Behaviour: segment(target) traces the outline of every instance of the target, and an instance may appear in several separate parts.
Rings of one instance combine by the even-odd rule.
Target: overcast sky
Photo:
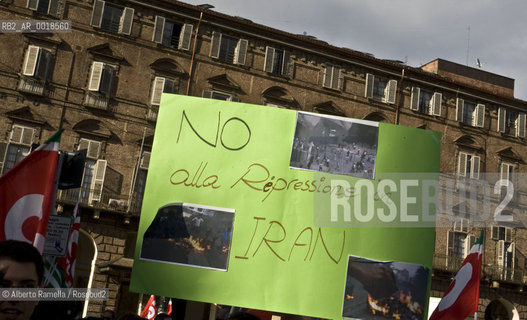
[[[515,97],[527,101],[527,0],[521,0],[331,0],[317,1],[309,0],[184,0],[184,2],[196,5],[207,3],[216,7],[212,10],[249,19],[254,22],[295,34],[307,33],[338,47],[344,47],[373,54],[376,58],[406,61],[409,66],[418,67],[437,58],[443,59],[477,68],[476,62],[479,57],[483,70],[515,79]]]

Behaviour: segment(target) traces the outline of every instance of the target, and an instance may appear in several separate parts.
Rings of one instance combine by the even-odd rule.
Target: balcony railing
[[[89,207],[95,209],[117,212],[127,213],[138,216],[140,214],[142,202],[142,197],[136,194],[131,197],[124,195],[117,194],[105,191],[99,192],[99,190],[91,189],[78,188],[74,189],[59,190],[57,197],[57,202],[65,204],[75,204],[80,195],[81,200],[80,203],[82,207]]]
[[[86,95],[85,104],[86,106],[98,109],[104,110],[108,110],[109,102],[109,97],[103,95],[97,94],[99,93],[88,92]]]
[[[44,95],[45,83],[38,79],[29,77],[23,76],[20,80],[18,89],[21,91],[37,95]]]
[[[508,268],[487,264],[482,266],[482,279],[487,279],[490,281],[497,281],[506,282],[523,285],[527,285],[527,270],[515,268]],[[434,269],[450,272],[454,274],[459,270],[464,259],[456,257],[444,255],[435,254],[433,265]]]

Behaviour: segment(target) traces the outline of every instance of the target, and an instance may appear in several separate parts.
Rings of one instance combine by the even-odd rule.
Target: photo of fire
[[[425,319],[425,310],[427,299],[427,288],[429,273],[429,268],[416,264],[393,261],[386,262],[367,259],[353,256],[349,256],[342,314],[343,318],[362,319],[398,319],[421,320]]]
[[[230,250],[235,210],[183,203],[174,203],[159,208],[156,216],[144,234],[140,255],[140,260],[145,260],[207,268],[212,269],[227,270]]]

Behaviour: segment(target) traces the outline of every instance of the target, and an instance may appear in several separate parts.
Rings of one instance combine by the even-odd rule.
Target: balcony
[[[29,77],[23,76],[20,80],[18,88],[18,90],[24,92],[36,95],[40,95],[40,96],[44,95],[45,86],[45,82],[41,81],[40,79]]]
[[[118,213],[129,214],[133,216],[139,216],[141,211],[142,197],[136,194],[131,197],[124,195],[117,194],[104,191],[100,192],[99,190],[78,188],[79,189],[73,189],[59,190],[57,197],[57,203],[75,205],[80,193],[81,201],[81,207],[85,207]]]
[[[148,111],[147,118],[148,121],[155,122],[157,121],[158,112],[157,109],[150,108]]]
[[[108,110],[109,102],[110,98],[107,96],[92,92],[88,92],[86,95],[85,104],[88,107],[107,111]]]
[[[527,270],[515,268],[505,268],[492,264],[486,264],[482,266],[482,271],[481,278],[492,281],[504,282],[519,285],[527,285]],[[433,264],[434,269],[442,271],[451,272],[453,275],[458,272],[464,259],[445,255],[435,254]]]

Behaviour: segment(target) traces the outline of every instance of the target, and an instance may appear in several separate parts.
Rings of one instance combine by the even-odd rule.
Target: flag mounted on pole
[[[169,315],[171,315],[172,311],[172,300],[170,297],[168,307],[166,313]]]
[[[483,246],[483,229],[480,236],[461,265],[460,269],[451,283],[440,302],[430,318],[430,320],[461,320],[477,312],[478,308],[479,294],[479,289],[481,273]]]
[[[11,239],[25,241],[31,243],[42,253],[50,212],[53,206],[55,194],[57,169],[58,164],[60,136],[63,130],[61,129],[39,147],[27,156],[6,173],[0,177],[0,223],[0,241]]]
[[[79,207],[81,198],[79,197],[74,208],[72,219],[73,220],[73,224],[69,232],[66,254],[64,257],[45,256],[45,263],[44,286],[50,288],[72,288],[73,284],[79,234],[80,224],[80,218]]]
[[[147,319],[153,319],[155,318],[157,314],[155,296],[153,295],[151,295],[140,316],[141,317]]]

